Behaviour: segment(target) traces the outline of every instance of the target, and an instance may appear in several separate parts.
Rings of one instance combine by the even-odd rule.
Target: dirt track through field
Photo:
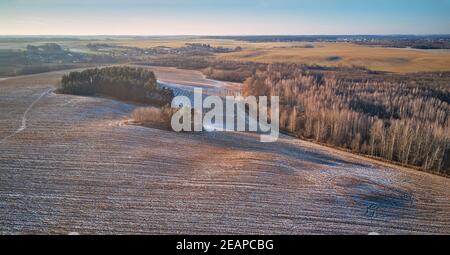
[[[49,233],[66,234],[70,232],[85,234],[219,234],[315,234],[338,233],[344,234],[378,232],[383,234],[450,233],[450,179],[410,170],[386,167],[355,156],[284,136],[275,144],[260,144],[258,137],[252,134],[214,133],[187,134],[123,124],[136,106],[108,99],[59,95],[49,92],[49,87],[55,84],[61,72],[0,81],[0,209],[0,233]]]
[[[1,143],[5,141],[10,138],[26,129],[27,117],[28,112],[32,110],[33,106],[43,97],[52,91],[54,89],[49,89],[43,93],[33,102],[30,105],[26,110],[23,115],[22,118],[21,126],[13,133],[10,135],[0,140],[0,144]]]

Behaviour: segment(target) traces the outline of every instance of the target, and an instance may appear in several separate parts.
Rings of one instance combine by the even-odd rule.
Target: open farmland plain
[[[391,166],[282,135],[275,144],[262,144],[253,134],[219,133],[179,133],[124,124],[136,106],[109,99],[53,94],[53,90],[64,72],[55,72],[0,80],[0,234],[65,234],[71,232],[86,234],[228,234],[324,234],[328,233],[365,234],[372,232],[387,234],[443,233],[450,234],[450,179],[412,170]],[[213,87],[221,84],[203,78],[198,72],[178,71],[174,69],[154,68],[161,81],[191,85],[197,83]]]
[[[213,54],[216,60],[225,60],[264,63],[292,63],[333,67],[346,66],[357,66],[367,68],[371,70],[399,73],[430,72],[439,71],[450,71],[450,50],[446,49],[438,50],[421,50],[409,48],[392,48],[357,44],[353,42],[302,42],[298,41],[286,42],[257,42],[229,39],[210,39],[198,37],[163,37],[159,38],[119,37],[106,38],[102,37],[40,38],[29,37],[16,40],[0,39],[0,53],[6,54],[11,50],[24,53],[29,45],[39,46],[48,43],[56,43],[65,49],[80,54],[87,54],[92,58],[110,54],[122,62],[135,62],[131,55],[134,49],[146,50],[164,47],[175,49],[185,47],[189,44],[204,44],[213,47],[221,47],[233,50],[237,48],[241,49],[233,52]],[[0,71],[14,73],[14,66],[6,61],[0,68]],[[106,51],[98,51],[89,46],[96,45],[108,45]],[[145,54],[140,54],[138,61],[147,61]],[[131,51],[123,56],[125,50]],[[156,57],[164,57],[163,54]]]
[[[208,44],[214,47],[235,48],[241,46],[242,50],[237,52],[216,54],[216,58],[222,60],[245,61],[264,63],[292,63],[312,65],[331,66],[358,66],[365,67],[371,70],[399,73],[430,72],[437,71],[450,71],[450,50],[419,50],[407,48],[391,48],[360,45],[352,43],[336,42],[254,42],[240,41],[228,39],[196,39],[146,40],[140,39],[138,40],[127,40],[105,41],[105,43],[122,46],[142,48],[163,47],[182,47],[189,43]]]
[[[302,64],[328,66],[360,66],[365,67],[371,70],[401,73],[407,73],[433,71],[450,71],[450,51],[446,52],[419,51],[412,49],[400,49],[377,47],[372,47],[347,43],[310,43],[315,47],[307,48],[308,43],[291,43],[291,45],[273,45],[273,47],[260,47],[239,52],[223,54],[219,59],[261,62],[266,63],[288,62]]]

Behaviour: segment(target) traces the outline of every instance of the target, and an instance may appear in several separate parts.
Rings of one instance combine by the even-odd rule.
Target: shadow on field
[[[197,133],[184,133],[190,138],[205,144],[245,151],[254,152],[272,153],[281,157],[289,157],[294,159],[310,161],[314,163],[329,166],[336,166],[349,165],[361,167],[370,167],[370,165],[358,163],[357,162],[344,160],[338,157],[318,151],[306,150],[283,141],[287,139],[296,139],[291,137],[283,138],[274,143],[263,143],[259,141],[259,135],[252,133],[218,132],[205,132]]]

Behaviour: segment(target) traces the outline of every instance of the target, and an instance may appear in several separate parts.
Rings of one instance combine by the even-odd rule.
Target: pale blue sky
[[[125,1],[111,0],[0,0],[0,34],[5,35],[9,34],[20,35],[28,34],[67,35],[229,35],[255,34],[450,34],[450,0],[246,0],[131,0]]]

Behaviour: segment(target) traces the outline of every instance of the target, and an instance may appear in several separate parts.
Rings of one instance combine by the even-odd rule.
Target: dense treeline
[[[393,82],[387,79],[380,81],[372,80],[356,81],[349,79],[342,79],[308,71],[296,65],[270,65],[265,72],[257,72],[244,83],[243,93],[247,95],[280,95],[280,123],[281,127],[297,136],[348,149],[360,153],[398,162],[402,164],[416,166],[424,170],[450,175],[450,91],[448,87],[438,86],[421,86],[416,82]]]
[[[256,42],[348,42],[366,45],[387,47],[404,48],[408,47],[418,49],[450,49],[450,35],[269,35],[265,36],[257,35],[255,36],[206,36],[205,39],[222,39],[243,41]]]
[[[189,56],[169,55],[168,56],[152,58],[148,60],[139,62],[135,62],[132,64],[140,65],[157,66],[174,67],[184,69],[199,70],[208,78],[218,80],[232,82],[243,82],[258,71],[263,71],[267,69],[268,64],[262,63],[243,61],[220,60],[218,59],[207,57]],[[300,64],[301,69],[309,70],[314,72],[343,74],[343,77],[354,79],[359,77],[362,79],[366,79],[368,75],[380,75],[380,79],[385,79],[387,75],[384,73],[369,70],[360,66],[352,66],[348,67],[342,66],[338,67]]]
[[[156,66],[161,66],[174,67],[182,69],[192,69],[201,71],[207,78],[224,81],[235,82],[242,82],[253,74],[258,70],[265,70],[267,64],[251,62],[228,61],[224,60],[218,60],[210,58],[194,57],[166,56],[167,57],[156,58],[149,62],[137,63],[136,64]]]
[[[63,70],[79,68],[83,66],[82,64],[58,64],[60,65],[52,64],[44,64],[40,65],[29,65],[18,68],[15,69],[14,75],[24,75],[41,73],[55,71],[59,70]]]
[[[88,69],[81,72],[71,72],[70,74],[63,76],[61,91],[63,93],[79,95],[104,95],[113,97],[124,100],[151,104],[160,106],[170,104],[173,96],[171,90],[162,89],[158,88],[154,73],[143,68],[121,67],[109,67],[100,69]]]
[[[57,70],[76,68],[91,65],[95,65],[107,63],[118,63],[117,59],[111,56],[104,54],[90,54],[73,51],[64,48],[60,45],[55,43],[47,43],[42,45],[28,45],[25,50],[11,49],[0,49],[0,76],[10,76],[30,74],[39,73]]]

